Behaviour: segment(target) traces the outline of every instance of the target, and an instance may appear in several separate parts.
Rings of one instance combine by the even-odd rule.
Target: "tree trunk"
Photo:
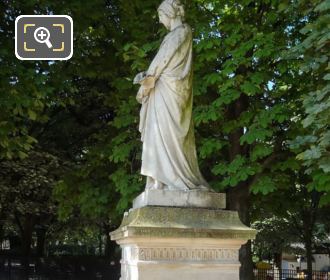
[[[36,231],[37,237],[37,249],[36,251],[37,257],[43,257],[44,255],[45,249],[46,233],[46,229],[42,228]]]
[[[274,256],[274,261],[279,271],[279,279],[282,279],[282,252],[278,253],[275,253]]]
[[[29,265],[30,259],[29,259],[31,251],[32,237],[33,230],[34,228],[35,220],[33,216],[29,214],[24,215],[24,220],[23,224],[19,221],[18,215],[14,215],[16,216],[16,220],[20,229],[21,233],[21,239],[22,245],[21,243],[22,264],[24,276],[27,280],[28,279],[29,273]]]
[[[22,255],[25,257],[29,257],[31,252],[32,236],[34,226],[33,217],[30,215],[26,215],[25,218],[23,226],[22,239]]]
[[[248,185],[244,182],[235,188],[230,189],[227,193],[227,209],[238,211],[239,216],[241,220],[245,225],[250,226],[249,207],[249,192]],[[253,267],[251,247],[251,241],[249,241],[241,247],[239,254],[239,259],[241,263],[240,272],[240,280],[253,280]]]
[[[102,253],[103,249],[103,242],[102,238],[103,238],[102,230],[100,230],[98,236],[99,245],[98,243],[99,251],[99,256],[103,256],[103,251]]]
[[[301,213],[302,217],[303,225],[303,242],[304,240],[306,250],[307,268],[308,277],[307,280],[312,280],[313,278],[313,274],[312,276],[313,270],[312,264],[313,260],[312,250],[313,240],[313,234],[317,218],[318,212],[318,208],[320,200],[322,193],[318,192],[314,189],[311,193],[311,199],[310,208],[306,209],[303,209]],[[304,190],[305,191],[304,195],[308,194],[308,191],[306,187]]]
[[[1,249],[2,243],[4,240],[4,228],[5,216],[4,212],[0,211],[0,251]]]
[[[106,234],[105,251],[105,255],[107,258],[111,258],[111,260],[117,260],[118,258],[118,256],[116,254],[116,250],[117,246],[116,242],[112,241],[111,241],[110,237],[109,232]],[[119,258],[120,260],[120,257]]]
[[[105,257],[114,259],[118,259],[117,258],[115,254],[115,251],[117,247],[116,242],[112,241],[111,241],[109,233],[115,229],[108,224],[103,223],[103,232],[106,238],[105,243],[105,251],[104,253]]]
[[[250,226],[249,203],[249,185],[247,181],[239,183],[235,188],[229,188],[227,192],[227,209],[237,211],[241,220],[245,225]],[[241,263],[240,272],[240,280],[253,280],[253,266],[251,248],[251,243],[250,241],[241,247],[239,254],[239,259]],[[229,157],[230,161],[233,161],[237,155],[245,156],[247,151],[246,146],[242,146],[240,142],[240,138],[244,133],[243,128],[239,128],[229,134],[229,141],[230,145],[229,152]],[[229,106],[227,113],[230,120],[237,120],[243,112],[247,110],[248,106],[248,98],[245,94],[241,94],[240,98],[235,102]],[[237,72],[243,74],[246,70],[244,66],[242,66]]]
[[[4,234],[3,225],[1,221],[1,217],[0,220],[0,252],[2,249],[2,243],[4,240]],[[0,271],[4,270],[4,264],[5,260],[0,258]]]
[[[1,250],[1,245],[4,240],[4,233],[3,226],[4,225],[0,224],[0,248]],[[1,219],[0,222],[1,224]]]
[[[313,257],[312,254],[312,246],[311,235],[309,239],[307,235],[306,237],[307,237],[305,241],[306,252],[307,266],[307,271],[308,275],[307,280],[312,280],[312,275],[313,271],[312,262]]]

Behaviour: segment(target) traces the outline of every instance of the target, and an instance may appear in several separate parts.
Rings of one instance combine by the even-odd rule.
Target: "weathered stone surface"
[[[136,198],[133,202],[133,209],[140,208],[146,206],[163,206],[186,207],[197,207],[201,208],[224,209],[226,206],[226,195],[222,193],[209,192],[203,191],[190,191],[168,190],[146,190]]]
[[[125,216],[119,229],[111,233],[112,240],[117,240],[121,238],[129,236],[170,237],[181,237],[185,238],[190,237],[199,238],[206,237],[230,239],[252,239],[255,235],[255,231],[242,224],[236,211],[216,210],[197,208],[156,207],[151,206],[132,210]]]
[[[220,279],[229,280],[239,280],[239,264],[238,254],[240,246],[250,239],[255,237],[256,232],[242,224],[239,219],[237,212],[217,209],[165,207],[150,206],[137,209],[133,209],[128,213],[126,213],[120,228],[111,233],[111,238],[117,242],[122,248],[122,276],[121,280],[170,280],[174,279],[187,280],[201,279],[216,280]]]

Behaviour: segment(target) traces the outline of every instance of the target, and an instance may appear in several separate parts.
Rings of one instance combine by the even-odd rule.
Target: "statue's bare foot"
[[[155,180],[151,177],[148,176],[147,179],[146,183],[146,187],[145,189],[147,190],[152,189],[155,183]]]
[[[198,187],[199,192],[200,191],[209,192],[216,192],[211,188],[207,186],[201,185],[199,186]]]
[[[167,185],[166,185],[163,183],[159,181],[154,179],[151,177],[147,177],[146,190],[163,190],[167,189]]]
[[[163,183],[157,180],[155,180],[155,189],[160,190],[164,190],[166,185]]]

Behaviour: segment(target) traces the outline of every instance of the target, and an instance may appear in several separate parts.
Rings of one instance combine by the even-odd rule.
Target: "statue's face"
[[[163,24],[165,27],[166,28],[169,30],[170,30],[171,24],[171,20],[164,12],[160,10],[159,13],[159,22]]]

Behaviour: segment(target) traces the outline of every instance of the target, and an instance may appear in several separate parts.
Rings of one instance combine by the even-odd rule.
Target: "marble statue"
[[[191,190],[200,191],[212,191],[203,177],[199,169],[196,153],[193,121],[192,116],[192,106],[193,102],[192,87],[193,72],[192,67],[192,32],[190,26],[184,21],[185,15],[184,8],[179,0],[164,0],[158,8],[159,20],[169,31],[147,71],[138,74],[133,82],[141,85],[137,95],[137,100],[141,105],[139,130],[141,134],[141,139],[143,143],[141,174],[147,176],[146,190],[174,190],[187,191]]]

